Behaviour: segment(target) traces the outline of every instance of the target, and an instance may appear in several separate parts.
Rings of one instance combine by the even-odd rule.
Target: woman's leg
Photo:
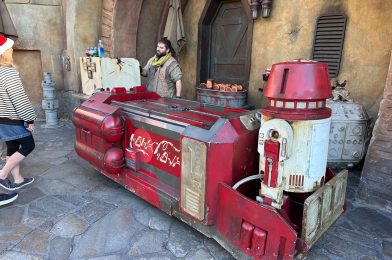
[[[6,163],[1,171],[0,175],[0,179],[4,179],[8,177],[9,173],[17,166],[19,167],[20,162],[25,158],[25,156],[18,152],[16,152],[10,156],[6,162]]]
[[[19,144],[16,140],[12,140],[10,141],[6,141],[7,150],[6,163],[3,168],[0,174],[0,179],[6,179],[4,178],[8,177],[9,173],[12,169],[8,169],[10,168],[10,165],[8,163],[7,165],[9,157],[11,156],[19,150]]]
[[[24,178],[20,174],[20,163],[26,156],[32,152],[35,147],[35,143],[32,135],[26,137],[6,142],[7,146],[7,156],[9,156],[2,170],[0,175],[0,179],[5,179],[11,171],[14,178],[14,183],[20,183],[24,181]]]
[[[11,171],[11,173],[13,177],[15,183],[19,183],[23,182],[24,178],[20,175],[20,164],[17,164]],[[9,157],[7,155],[6,159],[8,162]]]

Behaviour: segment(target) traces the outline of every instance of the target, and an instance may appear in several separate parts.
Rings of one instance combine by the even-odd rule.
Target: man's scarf
[[[164,56],[163,56],[159,58],[156,54],[153,58],[152,62],[152,66],[154,66],[156,68],[163,66],[164,63],[171,58],[172,54],[170,52]]]

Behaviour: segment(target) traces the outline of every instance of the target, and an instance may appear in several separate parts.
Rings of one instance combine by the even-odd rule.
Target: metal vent
[[[315,34],[313,49],[313,55],[312,59],[317,61],[324,62],[328,64],[329,76],[332,78],[337,76],[339,72],[345,32],[346,26],[347,17],[343,15],[325,15],[318,18],[316,27]]]

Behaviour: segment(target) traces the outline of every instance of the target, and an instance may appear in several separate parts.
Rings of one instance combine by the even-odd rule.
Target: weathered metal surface
[[[261,185],[260,193],[260,200],[279,209],[284,206],[284,192],[305,193],[315,191],[323,185],[325,178],[325,171],[327,163],[328,141],[331,118],[331,111],[326,106],[326,99],[333,95],[329,84],[326,64],[312,61],[295,60],[290,62],[284,62],[273,65],[268,80],[264,94],[268,99],[268,106],[262,109],[261,125],[259,135],[260,170],[264,172],[264,181]]]
[[[214,90],[213,89],[197,88],[197,99],[199,102],[218,106],[240,108],[245,106],[246,105],[247,95],[247,91],[240,91],[234,92]]]
[[[362,160],[366,152],[370,137],[370,120],[363,106],[357,103],[353,102],[331,101],[327,101],[327,105],[332,111],[332,117],[329,141],[328,154],[328,163],[332,165],[352,166]]]
[[[326,99],[333,97],[328,76],[327,65],[324,63],[306,60],[296,60],[292,61],[278,63],[273,65],[264,91],[264,96],[268,98],[268,105],[262,111],[263,115],[271,117],[289,120],[313,120],[327,118],[331,117],[331,110],[325,106]]]
[[[320,237],[334,222],[343,211],[343,207],[345,202],[345,197],[348,174],[348,170],[343,170],[330,180],[323,186],[306,199],[304,205],[301,236],[310,248]]]
[[[284,196],[281,210],[277,209],[266,203],[260,203],[255,200],[261,182],[246,183],[234,191],[230,186],[258,172],[258,155],[257,151],[258,133],[257,111],[249,111],[238,108],[221,107],[180,99],[162,98],[154,93],[146,92],[145,88],[137,88],[130,92],[120,88],[107,92],[96,93],[75,110],[73,119],[76,130],[75,148],[78,154],[104,175],[122,185],[132,192],[168,214],[175,216],[208,236],[212,237],[237,257],[244,260],[248,257],[256,259],[290,259],[299,253],[303,253],[307,247],[298,237],[302,226],[302,207],[304,199],[291,203],[295,198]],[[291,154],[282,148],[290,142],[283,142],[269,151],[279,158],[284,150],[283,157]],[[299,213],[299,217],[292,216]]]
[[[188,138],[182,138],[182,172],[186,172],[188,173],[181,176],[181,208],[187,213],[191,215],[200,221],[204,220],[205,216],[205,196],[206,192],[205,190],[206,172],[207,148],[204,142],[202,142]]]
[[[292,259],[294,256],[297,237],[297,233],[276,210],[272,207],[260,204],[247,198],[240,193],[236,191],[224,184],[220,184],[218,194],[219,201],[218,205],[217,226],[217,231],[221,234],[223,238],[229,241],[248,255],[255,259]],[[265,238],[260,240],[260,233],[264,233]]]

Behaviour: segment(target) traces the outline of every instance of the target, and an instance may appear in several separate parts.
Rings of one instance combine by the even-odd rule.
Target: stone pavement
[[[84,161],[76,156],[73,149],[74,132],[71,122],[63,122],[66,126],[56,129],[45,129],[39,126],[36,133],[36,150],[23,162],[22,171],[26,176],[36,176],[36,182],[20,191],[18,200],[9,206],[0,207],[0,259],[158,259],[232,259],[232,257],[214,241],[205,237],[190,227],[158,210],[115,183],[95,171]],[[392,213],[383,212],[354,202],[355,191],[359,181],[359,171],[350,171],[348,192],[349,208],[315,245],[308,254],[307,259],[392,259]]]

